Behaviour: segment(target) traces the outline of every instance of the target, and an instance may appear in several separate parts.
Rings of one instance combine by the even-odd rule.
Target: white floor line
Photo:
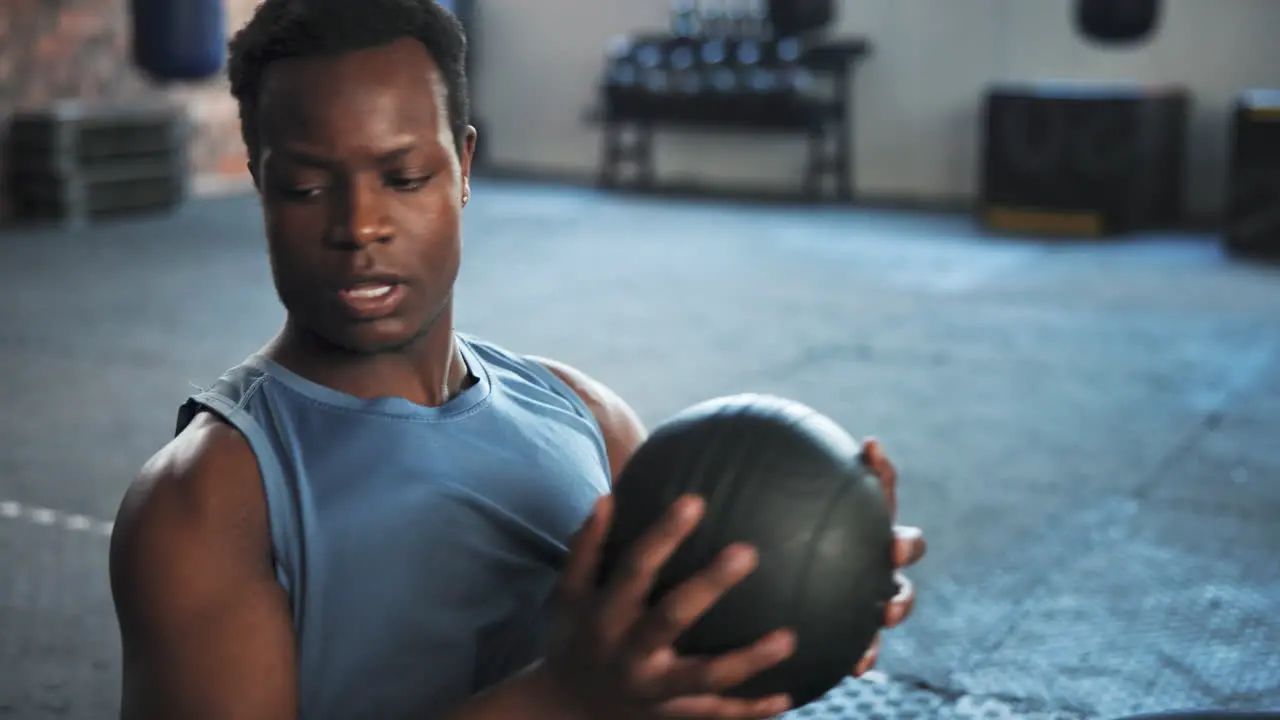
[[[69,513],[43,507],[27,505],[14,501],[0,500],[0,520],[20,521],[48,527],[55,527],[74,532],[84,532],[109,537],[112,533],[114,523],[99,520],[80,514]]]

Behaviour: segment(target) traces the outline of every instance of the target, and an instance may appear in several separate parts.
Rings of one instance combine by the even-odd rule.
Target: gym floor
[[[651,423],[699,399],[741,391],[770,391],[811,403],[858,433],[879,435],[901,468],[901,517],[928,529],[932,552],[916,572],[920,599],[912,621],[889,635],[879,673],[844,687],[802,717],[1088,718],[1193,707],[1275,708],[1280,702],[1280,370],[1280,270],[1229,261],[1209,236],[1161,234],[1104,243],[1051,243],[983,237],[966,217],[672,201],[489,181],[478,184],[467,217],[467,261],[459,292],[461,328],[517,349],[570,361],[616,387]],[[174,216],[107,223],[89,230],[11,229],[0,232],[0,348],[0,718],[112,718],[118,693],[118,643],[105,574],[110,522],[125,487],[144,460],[171,435],[177,406],[194,384],[207,383],[266,340],[281,318],[264,256],[258,211],[251,197],[195,201]]]

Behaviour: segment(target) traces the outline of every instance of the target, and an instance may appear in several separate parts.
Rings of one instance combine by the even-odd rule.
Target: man
[[[270,261],[287,320],[275,339],[182,407],[176,437],[149,461],[122,503],[112,544],[111,577],[123,642],[123,717],[133,720],[279,720],[285,718],[487,718],[768,717],[788,708],[786,697],[740,702],[716,694],[786,657],[795,641],[783,628],[743,651],[717,658],[677,658],[669,648],[678,633],[753,568],[753,550],[737,546],[650,611],[641,606],[653,574],[699,519],[700,499],[683,498],[644,540],[605,589],[594,588],[595,558],[608,523],[610,482],[645,435],[635,413],[609,389],[562,363],[519,356],[453,330],[452,293],[460,262],[460,215],[470,196],[468,177],[476,133],[468,126],[463,33],[453,17],[428,0],[266,0],[231,44],[231,81],[264,214]],[[899,565],[914,563],[925,548],[918,531],[903,531],[897,549]],[[909,583],[886,618],[896,625],[911,607]],[[872,466],[892,490],[893,468],[873,446]]]

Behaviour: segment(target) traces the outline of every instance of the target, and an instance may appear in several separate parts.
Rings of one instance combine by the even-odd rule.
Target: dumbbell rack
[[[852,164],[851,68],[870,50],[863,40],[816,44],[811,39],[794,36],[774,37],[769,16],[762,11],[768,2],[712,3],[713,13],[689,0],[674,0],[672,7],[672,26],[670,34],[645,34],[616,39],[607,51],[601,86],[601,107],[596,117],[604,126],[599,183],[605,187],[620,187],[624,176],[629,174],[635,187],[654,189],[653,137],[658,127],[747,132],[803,133],[808,139],[808,156],[803,191],[816,200],[833,183],[837,200],[853,199]],[[835,94],[818,92],[822,84],[830,86]]]
[[[189,169],[187,145],[190,132],[186,119],[176,108],[89,110],[76,103],[64,103],[45,111],[21,113],[12,119],[6,145],[6,183],[11,218],[20,221],[50,221],[77,226],[100,218],[165,210],[177,206],[187,197]]]

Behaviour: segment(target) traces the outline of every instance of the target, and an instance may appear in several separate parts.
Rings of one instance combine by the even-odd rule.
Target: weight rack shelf
[[[167,108],[90,110],[69,102],[44,111],[21,113],[12,120],[5,148],[6,189],[13,219],[81,224],[104,217],[168,210],[180,204],[188,195],[190,125],[180,111]]]

